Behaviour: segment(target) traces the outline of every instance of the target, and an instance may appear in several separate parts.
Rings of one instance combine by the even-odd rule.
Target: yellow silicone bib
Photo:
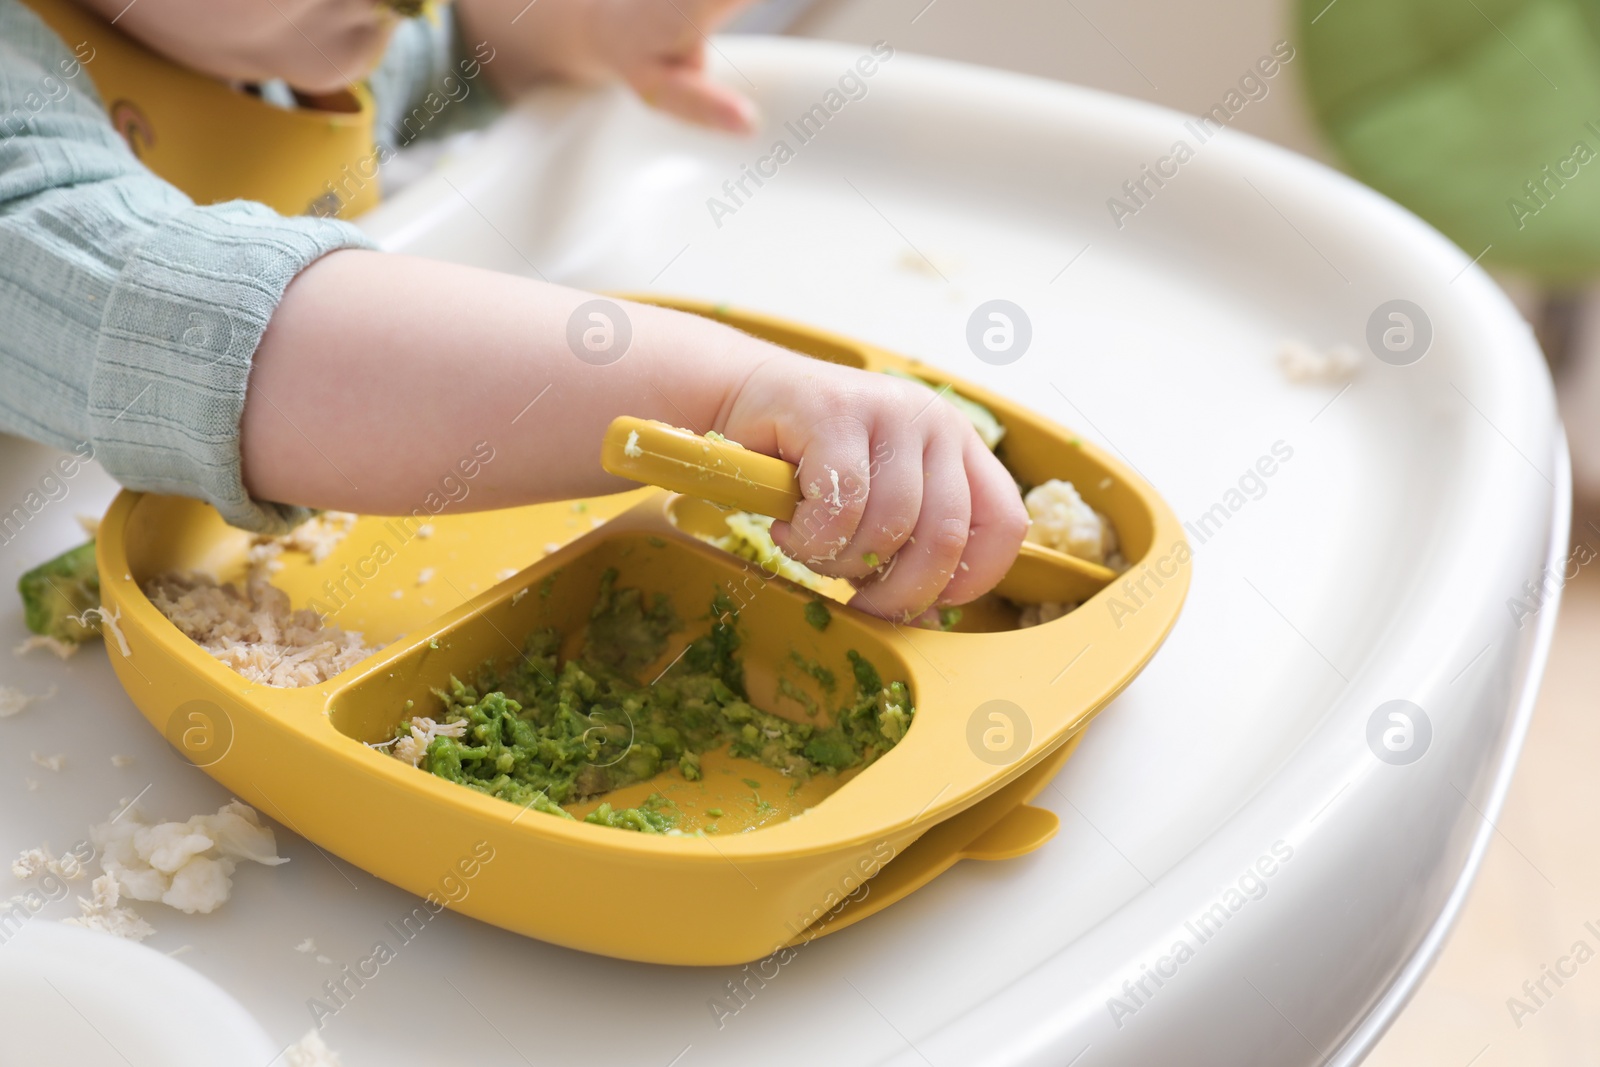
[[[201,205],[236,199],[256,200],[283,214],[353,217],[379,202],[378,155],[373,142],[374,106],[365,87],[351,87],[340,110],[281,108],[166,59],[68,0],[23,0],[78,55],[118,129],[141,162]]]

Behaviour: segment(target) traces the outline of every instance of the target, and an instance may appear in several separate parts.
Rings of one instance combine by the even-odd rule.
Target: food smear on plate
[[[848,774],[871,764],[903,737],[916,713],[904,682],[884,682],[875,668],[855,651],[848,653],[855,684],[827,722],[797,722],[752,706],[745,691],[737,610],[720,594],[712,603],[710,631],[691,641],[652,678],[646,670],[667,656],[682,624],[664,595],[649,599],[637,588],[618,588],[614,569],[603,574],[580,653],[561,661],[562,634],[548,628],[528,635],[521,658],[509,667],[486,662],[469,684],[452,676],[449,691],[435,690],[441,708],[426,716],[410,715],[383,746],[395,757],[437,776],[523,807],[571,820],[565,805],[590,801],[627,786],[650,782],[658,787],[633,806],[621,807],[603,801],[583,817],[585,822],[647,833],[682,833],[683,812],[664,786],[703,780],[703,760],[724,749],[734,758],[778,772],[772,785],[799,786],[811,780]]]

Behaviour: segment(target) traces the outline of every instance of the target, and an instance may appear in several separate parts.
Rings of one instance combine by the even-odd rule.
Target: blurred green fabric
[[[1298,33],[1309,100],[1320,124],[1352,174],[1425,218],[1474,257],[1492,245],[1483,262],[1525,271],[1548,283],[1573,283],[1600,272],[1600,0],[1333,0],[1301,0]]]

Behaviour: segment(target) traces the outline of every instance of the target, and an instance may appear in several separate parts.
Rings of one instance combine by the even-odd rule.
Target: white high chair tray
[[[923,359],[1027,402],[1126,457],[1197,528],[1193,592],[1170,640],[1036,801],[1062,816],[1058,838],[1021,860],[962,864],[886,912],[751,972],[640,966],[549,947],[446,913],[402,945],[392,929],[418,902],[277,827],[288,866],[240,871],[233,900],[209,917],[143,904],[164,948],[235,996],[281,1046],[308,1030],[324,982],[386,941],[397,951],[321,1031],[348,1063],[476,1063],[1022,1065],[1355,1063],[1371,1047],[1437,953],[1492,832],[1542,671],[1555,605],[1516,621],[1506,602],[1566,555],[1567,471],[1548,378],[1529,329],[1472,259],[1393,204],[1319,165],[1227,130],[1200,144],[1181,115],[1091,91],[897,54],[804,145],[784,126],[812,108],[867,49],[784,40],[718,39],[720,75],[758,98],[768,127],[750,141],[685,128],[616,93],[549,92],[527,102],[361,223],[388,248],[585,286],[697,297],[813,323]],[[57,695],[0,724],[0,851],[74,843],[124,797],[168,818],[213,810],[226,796],[147,727],[95,649],[64,666],[41,653],[2,668],[5,683]],[[113,487],[91,470],[1,550],[9,576],[75,541],[74,513],[103,510]],[[980,362],[966,344],[968,316],[996,297],[1022,306],[1032,323],[1032,347],[1009,366]],[[1397,298],[1421,307],[1434,333],[1425,357],[1407,366],[1380,362],[1366,344],[1373,311]],[[1380,761],[1368,743],[1369,718],[1397,698],[1422,707],[1432,729],[1423,757],[1405,765]],[[1350,385],[1290,384],[1273,358],[1287,338],[1360,353]],[[1182,139],[1197,150],[1118,227],[1106,203]],[[21,500],[54,453],[6,440],[0,501]],[[796,152],[735,205],[723,189],[781,138]],[[23,637],[19,610],[0,614],[0,640]],[[30,762],[33,752],[69,754],[58,774]],[[1278,445],[1274,474],[1245,478]],[[308,936],[335,966],[294,950]]]

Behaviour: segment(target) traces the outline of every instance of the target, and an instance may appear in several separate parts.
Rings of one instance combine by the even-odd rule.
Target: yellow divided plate
[[[323,562],[290,552],[273,580],[300,607],[314,601],[336,624],[387,646],[344,674],[314,688],[278,689],[248,682],[185,638],[145,597],[140,585],[163,571],[202,570],[228,581],[243,576],[248,536],[226,526],[207,504],[124,491],[99,528],[102,597],[127,642],[106,641],[115,672],[142,713],[186,756],[246,801],[321,847],[390,882],[511,931],[582,950],[653,963],[714,965],[745,962],[864,918],[916,889],[961,858],[1001,859],[1031,851],[1056,832],[1055,816],[1026,804],[1062,765],[1087,721],[1139,672],[1176,621],[1189,581],[1189,552],[1171,509],[1128,468],[1064,429],[1002,398],[876,348],[773,319],[694,303],[656,301],[721,320],[818,358],[876,370],[894,367],[952,387],[993,410],[1008,431],[998,453],[1023,485],[1066,478],[1117,527],[1131,570],[1072,613],[1044,625],[1018,630],[1016,608],[992,596],[970,607],[953,633],[907,628],[836,606],[825,632],[808,625],[802,612],[814,596],[694,537],[723,530],[721,513],[705,502],[649,488],[591,500],[428,518],[432,535],[418,536],[419,518],[364,518]],[[717,589],[736,603],[751,702],[804,722],[796,687],[827,708],[829,700],[795,658],[817,662],[848,680],[850,649],[910,687],[917,714],[903,741],[857,775],[819,776],[789,795],[790,782],[764,766],[710,752],[702,782],[687,782],[674,770],[606,798],[625,806],[659,788],[682,811],[687,836],[644,835],[530,812],[410,767],[362,743],[387,740],[400,720],[437,709],[430,691],[492,659],[513,662],[527,633],[554,625],[575,651],[604,569],[618,570],[618,584],[668,594],[688,626],[647,678],[709,624],[707,609]],[[722,808],[715,833],[691,833],[711,823],[708,808]]]

